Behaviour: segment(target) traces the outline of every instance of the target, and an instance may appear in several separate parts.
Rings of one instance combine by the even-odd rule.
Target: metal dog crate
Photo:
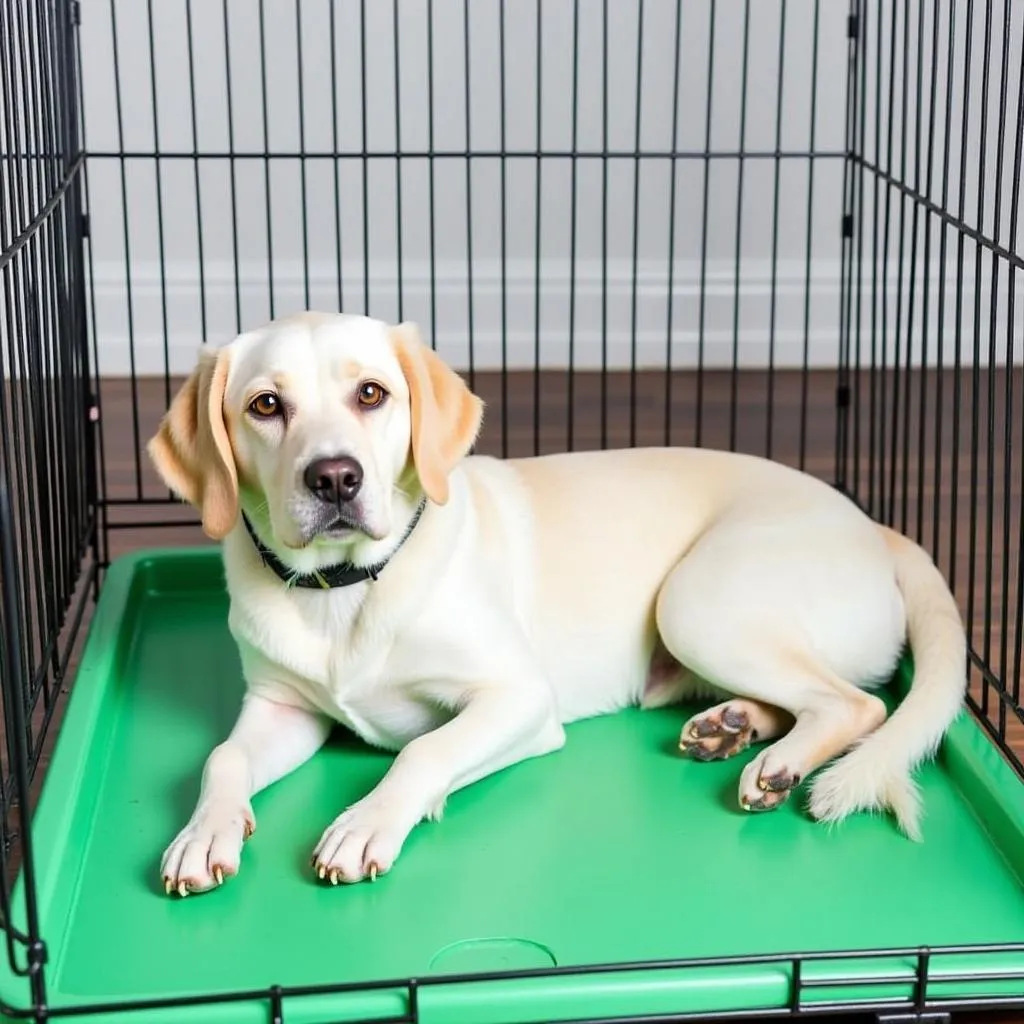
[[[1024,5],[1011,1],[657,0],[323,0],[10,0],[0,5],[0,206],[3,386],[0,397],[3,760],[2,1013],[13,1019],[481,1021],[468,992],[493,991],[486,1020],[627,1020],[749,1015],[800,1016],[855,1010],[901,1020],[939,1020],[951,1010],[1003,1006],[1024,1014],[1024,935],[985,939],[996,907],[1021,909],[1024,718],[1020,701],[1024,571],[1022,535],[1023,278]],[[223,610],[215,553],[160,548],[198,540],[193,515],[162,489],[141,450],[202,341],[221,342],[276,315],[311,306],[414,321],[489,403],[481,451],[510,455],[612,445],[693,444],[741,449],[793,463],[836,484],[874,516],[922,540],[952,583],[969,627],[969,710],[939,757],[972,840],[950,851],[965,876],[1003,873],[991,907],[954,906],[956,895],[930,897],[959,927],[955,941],[750,950],[739,910],[733,952],[586,965],[515,960],[510,967],[297,983],[265,971],[241,985],[139,991],[159,929],[199,943],[217,912],[166,900],[150,885],[155,848],[136,855],[147,880],[121,873],[118,855],[136,834],[129,816],[98,854],[99,782],[134,734],[105,732],[113,714],[135,714],[131,623],[163,593],[177,610],[153,676],[189,670],[189,607]],[[699,879],[680,915],[684,950],[718,885],[714,835],[686,866]],[[376,896],[335,892],[330,912],[341,928],[346,905],[387,917],[386,887]],[[544,1003],[541,994],[593,978],[583,1003]],[[786,877],[794,908],[827,916],[799,877]],[[117,999],[89,983],[114,971],[127,988]],[[100,885],[91,913],[114,924],[83,931],[83,906]],[[167,764],[161,786],[177,785],[185,769]],[[303,937],[281,931],[279,954]],[[862,894],[866,917],[887,912]],[[710,1002],[691,993],[724,984]],[[746,839],[755,870],[763,849]]]

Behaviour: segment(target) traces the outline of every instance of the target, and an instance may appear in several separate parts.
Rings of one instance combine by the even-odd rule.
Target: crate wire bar
[[[492,408],[480,449],[507,456],[623,444],[707,444],[772,456],[828,478],[874,516],[920,539],[952,582],[970,627],[970,708],[1019,775],[1024,578],[1020,452],[1024,447],[1020,366],[1024,115],[1024,7],[995,1],[852,0],[847,10],[815,0],[596,3],[393,0],[392,4],[87,0],[13,0],[0,6],[0,353],[5,378],[0,393],[0,671],[3,699],[0,910],[11,969],[31,978],[32,1006],[0,1008],[14,1019],[109,1015],[123,1010],[261,1000],[276,1023],[292,998],[362,987],[403,991],[406,1012],[393,1021],[415,1022],[430,988],[511,977],[472,975],[302,989],[282,988],[107,1006],[47,1007],[45,937],[39,933],[29,820],[81,635],[112,553],[133,530],[191,523],[144,463],[148,397],[165,409],[200,340],[221,341],[272,316],[310,305],[420,322],[437,349],[463,371]],[[786,971],[790,1003],[764,1015],[802,1017],[850,1010],[937,1015],[973,1004],[935,995],[935,984],[981,978],[968,971],[932,971],[943,957],[982,952],[1024,953],[1024,945],[802,953],[514,972],[515,977],[773,964]],[[844,987],[899,985],[902,997],[831,1000],[813,967],[835,960],[887,963]],[[104,403],[128,402],[131,441],[109,435]],[[12,906],[11,880],[21,868],[25,906]],[[821,352],[835,331],[834,365],[823,369]],[[831,404],[814,416],[823,374]]]
[[[19,780],[33,776],[42,757],[44,740],[68,674],[70,658],[96,583],[98,484],[95,465],[95,442],[88,412],[93,388],[88,375],[83,248],[84,215],[81,190],[85,157],[79,143],[76,58],[72,5],[5,4],[0,11],[0,100],[4,111],[0,133],[0,193],[2,197],[0,275],[3,310],[0,338],[4,382],[0,392],[0,457],[9,515],[4,519],[3,583],[8,597],[2,617],[5,673],[2,814],[0,826],[8,869],[28,838],[24,819],[28,791]],[[11,825],[16,810],[20,824]]]

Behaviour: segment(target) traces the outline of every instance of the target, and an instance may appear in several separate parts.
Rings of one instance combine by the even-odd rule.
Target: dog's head
[[[424,495],[439,505],[448,501],[449,473],[473,445],[481,424],[483,403],[421,339],[414,324],[393,326],[362,316],[306,313],[277,320],[216,350],[203,351],[193,372],[175,397],[147,451],[169,488],[200,511],[205,534],[219,541],[233,529],[242,508],[268,526],[277,547],[298,551],[314,548],[329,561],[364,541],[383,541],[394,532],[396,499],[406,508]]]

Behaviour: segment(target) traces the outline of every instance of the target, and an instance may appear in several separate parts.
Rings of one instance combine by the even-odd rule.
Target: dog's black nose
[[[338,457],[317,460],[309,464],[304,473],[304,482],[308,489],[321,500],[333,504],[337,504],[352,501],[360,490],[363,480],[363,469],[359,462],[350,457]]]

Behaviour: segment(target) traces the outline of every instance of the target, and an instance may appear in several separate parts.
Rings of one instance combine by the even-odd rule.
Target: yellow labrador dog
[[[395,327],[362,316],[306,313],[277,320],[201,357],[148,447],[166,485],[200,510],[205,533],[222,542],[233,632],[248,687],[233,731],[208,757],[194,814],[163,855],[161,870],[167,893],[203,892],[238,872],[243,843],[255,827],[250,798],[313,756],[335,722],[398,756],[378,786],[328,824],[311,857],[318,877],[336,883],[371,879],[392,868],[410,831],[425,817],[439,815],[448,794],[516,762],[560,749],[566,723],[633,705],[657,706],[700,694],[724,701],[684,725],[680,747],[699,759],[732,757],[754,741],[772,740],[741,771],[738,804],[748,811],[768,811],[784,802],[805,777],[832,760],[810,787],[809,810],[819,820],[836,821],[858,810],[891,810],[906,835],[919,837],[919,802],[912,772],[936,747],[962,705],[967,641],[955,601],[933,562],[918,545],[875,523],[826,483],[768,460],[701,449],[613,450],[511,460],[469,455],[481,425],[482,403],[407,323]],[[907,639],[917,667],[912,690],[887,721],[884,703],[869,690],[889,677]]]

